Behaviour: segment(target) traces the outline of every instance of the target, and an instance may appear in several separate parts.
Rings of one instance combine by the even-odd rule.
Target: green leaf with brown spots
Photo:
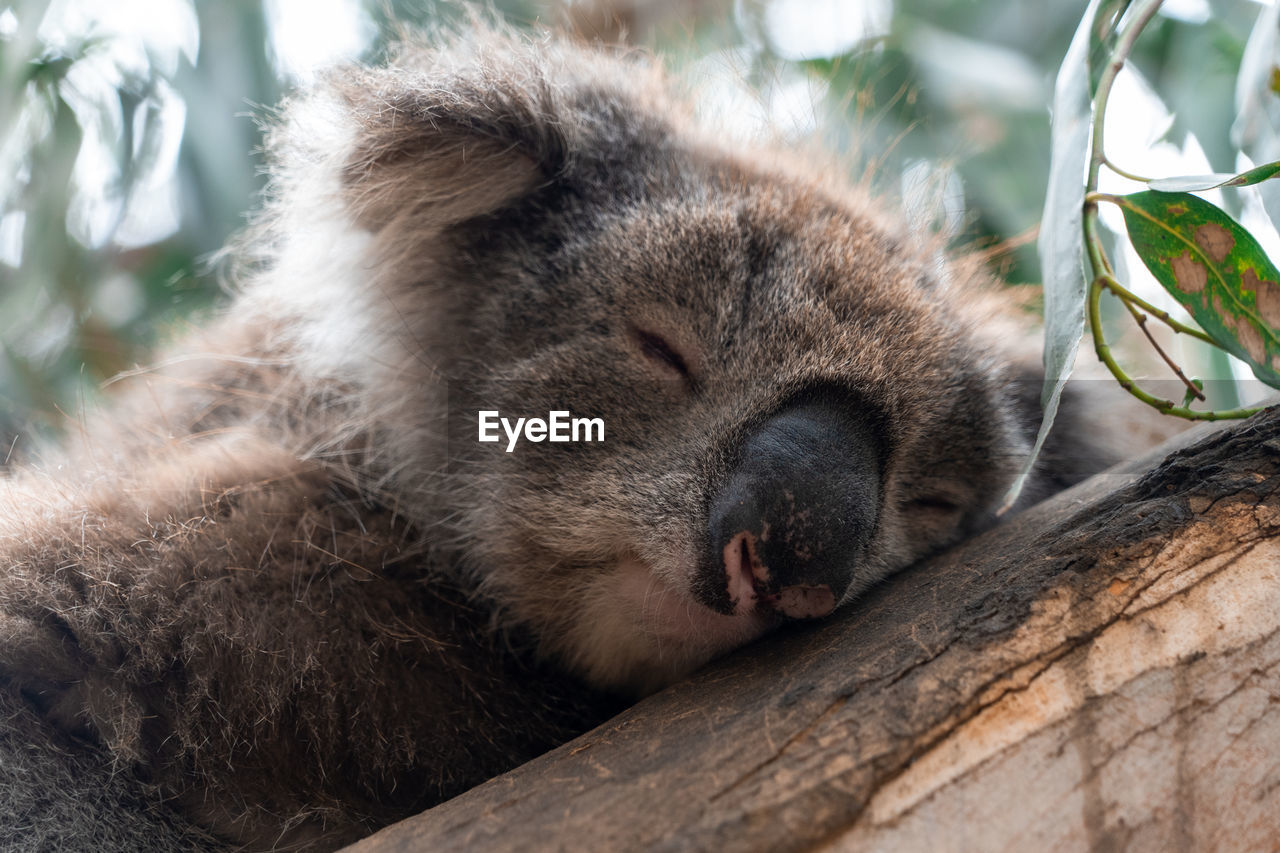
[[[1140,257],[1162,286],[1186,309],[1212,339],[1225,350],[1247,362],[1261,381],[1280,389],[1280,274],[1256,241],[1245,229],[1217,207],[1191,194],[1147,191],[1113,199],[1123,211],[1129,236]]]

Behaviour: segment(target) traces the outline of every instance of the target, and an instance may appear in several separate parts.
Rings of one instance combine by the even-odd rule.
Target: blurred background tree
[[[351,58],[377,59],[400,25],[431,25],[466,15],[466,4],[414,0],[20,0],[0,8],[0,462],[21,433],[55,428],[98,392],[108,378],[145,360],[148,351],[219,301],[220,290],[208,259],[243,223],[262,186],[261,121],[284,93],[308,82],[323,65]],[[957,244],[986,250],[992,269],[1014,282],[1038,281],[1033,241],[1043,202],[1049,145],[1048,103],[1058,65],[1087,3],[1016,0],[493,0],[494,12],[517,26],[568,27],[589,38],[622,39],[653,49],[696,83],[699,107],[730,134],[748,137],[768,131],[797,141],[816,135],[842,154],[852,175],[902,197],[918,227],[941,231]],[[1252,0],[1169,0],[1139,45],[1136,74],[1111,112],[1124,125],[1108,137],[1125,141],[1116,159],[1143,158],[1139,171],[1154,172],[1153,159],[1171,174],[1234,170],[1240,165],[1229,141],[1236,69],[1259,6]],[[1202,376],[1230,377],[1233,368],[1219,357],[1182,353],[1187,367]],[[1269,250],[1280,244],[1245,194],[1236,205]]]

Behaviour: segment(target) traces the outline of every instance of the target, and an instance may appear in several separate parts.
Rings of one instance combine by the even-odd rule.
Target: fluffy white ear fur
[[[492,211],[546,181],[564,150],[561,92],[546,78],[548,63],[535,46],[480,33],[444,49],[405,52],[400,62],[376,70],[347,68],[321,79],[312,89],[291,99],[283,108],[284,120],[268,138],[273,177],[263,209],[240,252],[248,273],[241,275],[242,308],[272,318],[292,318],[290,340],[314,377],[368,386],[404,364],[406,357],[422,362],[430,331],[420,314],[430,310],[432,288],[445,285],[431,259],[432,236],[447,226]],[[407,280],[415,292],[405,294]]]
[[[300,360],[315,377],[364,384],[370,377],[362,376],[368,363],[388,361],[392,353],[370,348],[385,348],[389,339],[374,333],[385,325],[372,285],[373,235],[359,224],[346,203],[343,175],[355,149],[358,127],[350,108],[334,90],[321,86],[291,101],[286,108],[287,122],[270,133],[269,147],[276,165],[265,208],[257,220],[252,247],[258,267],[240,283],[243,292],[239,310],[296,321],[277,324],[291,337],[285,345],[307,355]]]

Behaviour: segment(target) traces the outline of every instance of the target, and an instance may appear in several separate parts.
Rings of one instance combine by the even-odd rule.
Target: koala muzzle
[[[695,589],[702,602],[724,614],[764,610],[795,619],[824,617],[836,607],[851,584],[856,567],[875,530],[879,509],[882,451],[874,419],[861,416],[858,407],[843,399],[794,404],[774,415],[746,436],[735,466],[710,504],[708,551]]]

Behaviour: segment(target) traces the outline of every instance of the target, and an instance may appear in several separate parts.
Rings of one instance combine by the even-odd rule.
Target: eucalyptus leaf
[[[1101,0],[1091,0],[1068,48],[1055,83],[1051,125],[1051,157],[1045,205],[1037,245],[1040,256],[1044,291],[1045,348],[1044,353],[1045,382],[1041,399],[1044,414],[1032,451],[1005,499],[1001,512],[1012,507],[1026,482],[1056,416],[1062,391],[1072,370],[1083,333],[1086,283],[1083,267],[1083,234],[1082,217],[1090,143],[1092,107],[1088,61],[1092,35]]]
[[[1152,190],[1163,192],[1194,192],[1226,187],[1237,187],[1253,185],[1277,176],[1280,172],[1280,161],[1261,165],[1239,174],[1223,173],[1175,177],[1148,181],[1148,187]]]
[[[1152,274],[1222,348],[1248,363],[1259,380],[1280,389],[1280,274],[1253,237],[1221,209],[1191,194],[1146,191],[1113,199],[1122,209],[1131,243]]]
[[[1236,118],[1231,128],[1231,141],[1254,162],[1261,163],[1280,159],[1280,98],[1274,88],[1277,66],[1280,61],[1280,3],[1262,7],[1246,45],[1237,78],[1235,97]],[[1265,210],[1273,222],[1280,222],[1280,183],[1260,186],[1259,191]]]

